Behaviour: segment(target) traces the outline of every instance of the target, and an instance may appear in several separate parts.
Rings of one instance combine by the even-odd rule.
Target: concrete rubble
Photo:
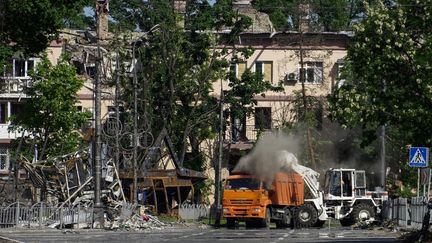
[[[82,150],[70,154],[44,161],[32,162],[22,156],[20,162],[21,166],[27,171],[34,187],[38,189],[36,194],[41,200],[58,206],[56,211],[50,214],[61,215],[53,221],[47,221],[47,226],[51,228],[69,227],[78,228],[90,228],[92,220],[92,205],[94,194],[93,180],[91,164],[91,159],[88,150]],[[164,227],[166,225],[147,212],[143,206],[136,205],[126,202],[117,169],[111,159],[103,165],[103,176],[102,201],[104,205],[105,223],[105,227],[111,229],[152,229]]]

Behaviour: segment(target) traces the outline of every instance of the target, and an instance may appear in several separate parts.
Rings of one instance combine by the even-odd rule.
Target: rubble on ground
[[[413,230],[402,235],[397,239],[400,240],[403,242],[432,242],[432,232],[429,231],[423,236],[422,237],[421,230]]]
[[[40,190],[38,197],[54,204],[61,203],[62,206],[66,205],[70,205],[74,206],[81,203],[93,202],[94,194],[92,168],[91,158],[89,149],[84,149],[76,152],[42,161],[32,162],[21,155],[20,164],[28,173],[34,187]],[[104,181],[103,186],[102,195],[111,199],[111,201],[125,201],[120,179],[119,180],[118,172],[114,164],[113,160],[109,160],[103,167],[102,173]]]

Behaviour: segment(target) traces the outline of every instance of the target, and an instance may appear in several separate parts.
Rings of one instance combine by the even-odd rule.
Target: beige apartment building
[[[40,57],[24,58],[18,55],[15,55],[6,69],[0,76],[0,177],[7,177],[11,169],[11,164],[10,159],[12,149],[11,142],[22,135],[8,130],[10,123],[9,118],[21,111],[21,105],[30,98],[25,94],[24,89],[32,85],[32,81],[29,75],[30,70],[34,69],[40,60]],[[53,65],[57,64],[63,54],[68,51],[73,47],[75,51],[73,58],[81,61],[76,64],[82,69],[77,68],[79,77],[85,81],[84,85],[78,93],[79,102],[76,105],[79,110],[94,112],[93,89],[95,69],[94,54],[96,49],[94,44],[78,41],[84,39],[84,32],[80,33],[74,32],[66,32],[61,35],[59,40],[51,42],[45,52],[49,60]],[[102,105],[101,107],[103,116],[106,116],[113,105],[113,98],[111,90],[106,89],[102,98]],[[110,72],[108,67],[106,73]],[[109,66],[111,62],[107,62]]]
[[[282,83],[283,92],[266,92],[255,97],[257,103],[254,116],[249,117],[242,121],[233,122],[237,129],[230,129],[235,133],[230,135],[231,142],[236,143],[230,148],[249,149],[248,143],[255,140],[258,130],[270,130],[282,127],[282,125],[293,120],[291,109],[296,98],[295,94],[301,92],[302,86],[300,79],[301,60],[300,55],[302,55],[306,95],[324,99],[338,86],[344,81],[340,79],[340,72],[351,37],[348,33],[302,33],[298,32],[270,33],[259,33],[251,32],[242,34],[236,48],[251,47],[255,50],[250,58],[241,62],[231,64],[231,70],[235,72],[238,79],[248,69],[253,72],[263,73],[264,80],[269,81],[275,86]],[[220,95],[220,83],[216,83],[214,88],[216,97]],[[224,90],[229,89],[228,82],[224,80],[222,84]]]

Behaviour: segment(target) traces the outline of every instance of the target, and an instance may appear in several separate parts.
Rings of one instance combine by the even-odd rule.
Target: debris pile
[[[21,157],[20,162],[21,167],[27,171],[34,187],[40,189],[39,196],[41,201],[47,201],[54,204],[61,203],[61,206],[68,205],[74,206],[83,203],[88,203],[93,201],[94,194],[92,170],[91,156],[89,156],[89,150],[81,150],[76,152],[47,160],[35,162],[31,162],[24,157]],[[102,176],[104,180],[102,193],[103,197],[109,198],[111,202],[117,202],[125,200],[117,169],[112,160],[108,160],[103,167]]]
[[[121,207],[117,211],[118,217],[109,218],[113,215],[109,212],[105,215],[108,222],[104,225],[112,229],[135,229],[133,230],[142,229],[159,229],[167,225],[159,220],[158,218],[147,213],[144,206],[140,206],[128,203],[123,203]]]
[[[83,215],[84,209],[92,206],[94,197],[94,185],[92,173],[92,166],[90,154],[88,150],[82,150],[77,152],[43,161],[35,162],[31,162],[23,156],[20,160],[21,166],[27,171],[34,187],[40,189],[39,197],[53,205],[58,205],[57,211],[62,210],[62,215],[49,225],[51,227],[70,227],[67,225],[72,225],[79,228],[87,228],[92,220],[92,212]],[[145,213],[145,209],[126,202],[121,183],[117,169],[112,160],[108,160],[102,167],[102,200],[106,222],[105,226],[111,225],[108,228],[126,228],[141,229],[161,227],[165,225],[157,219],[157,218]]]

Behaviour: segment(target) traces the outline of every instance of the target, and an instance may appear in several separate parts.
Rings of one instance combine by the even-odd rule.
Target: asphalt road
[[[173,229],[167,229],[148,231],[118,231],[62,230],[50,231],[36,230],[6,231],[0,230],[0,242],[72,242],[76,243],[81,242],[99,242],[114,243],[119,242],[123,243],[128,242],[153,242],[157,243],[168,242],[220,242],[251,243],[256,242],[263,243],[302,242],[397,242],[396,237],[400,234],[378,230],[354,230],[349,228],[295,229],[272,229],[268,230],[264,229],[243,229],[229,230],[225,228],[218,229],[210,228],[203,229],[195,228],[187,228],[181,229],[175,228]]]

